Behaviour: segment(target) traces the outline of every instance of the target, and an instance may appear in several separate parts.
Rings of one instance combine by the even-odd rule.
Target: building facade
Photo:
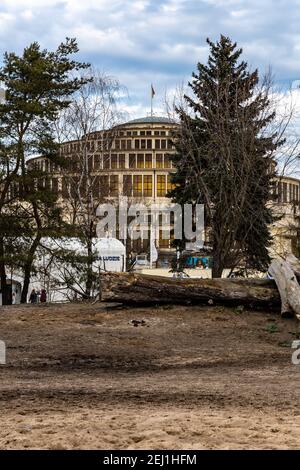
[[[93,196],[101,202],[111,202],[124,197],[128,198],[128,202],[141,202],[147,206],[154,203],[164,207],[170,205],[170,199],[165,196],[171,188],[171,172],[173,171],[171,157],[175,150],[172,140],[172,133],[176,128],[176,124],[167,118],[161,117],[146,117],[148,118],[137,119],[116,127],[106,135],[102,132],[95,132],[85,137],[84,141],[74,141],[61,144],[61,155],[70,161],[68,176],[58,166],[41,157],[32,158],[28,162],[29,168],[35,168],[43,171],[50,175],[47,183],[53,191],[57,192],[62,200],[67,200],[70,194],[68,183],[72,174],[75,179],[77,174],[81,169],[82,159],[86,159],[87,171],[93,180]],[[149,251],[150,235],[147,239],[133,240],[130,248],[135,254]],[[157,245],[161,250],[166,252],[170,251],[170,240],[165,240],[161,235]]]
[[[271,228],[271,232],[273,236],[273,243],[271,251],[271,255],[275,257],[280,256],[284,256],[285,253],[293,253],[295,256],[300,257],[300,180],[292,177],[276,177],[275,201],[272,204],[273,214],[277,219]]]
[[[65,142],[61,147],[61,155],[70,161],[69,174],[76,178],[83,158],[85,167],[93,180],[93,194],[96,199],[107,202],[126,197],[130,201],[141,202],[147,206],[154,203],[164,207],[170,206],[170,199],[165,196],[171,188],[171,175],[174,171],[171,158],[175,151],[172,135],[178,125],[169,119],[162,117],[146,117],[134,120],[115,127],[112,132],[95,132],[86,136],[80,141]],[[272,204],[275,215],[282,217],[273,226],[274,244],[272,248],[272,254],[280,255],[286,252],[292,252],[299,256],[299,229],[300,180],[293,178],[277,178],[276,183],[276,200]],[[62,172],[59,166],[50,163],[47,159],[39,157],[28,160],[29,169],[35,167],[46,172],[49,176],[48,183],[53,191],[57,192],[62,200],[67,200],[70,195],[70,189],[68,185],[69,176]],[[136,254],[149,252],[149,238],[147,240],[133,240],[130,249]],[[171,241],[160,237],[156,244],[162,254],[171,252]]]

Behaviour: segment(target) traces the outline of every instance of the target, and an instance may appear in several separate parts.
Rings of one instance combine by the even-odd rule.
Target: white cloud
[[[131,55],[134,50],[134,42],[129,39],[125,33],[115,28],[99,29],[95,28],[93,25],[85,24],[86,25],[79,26],[72,29],[72,35],[78,39],[82,51],[95,52],[109,52],[112,56],[116,54],[117,55],[124,53]]]
[[[262,72],[272,63],[274,73],[281,79],[300,79],[300,62],[299,58],[300,44],[299,26],[300,17],[299,0],[276,0],[187,0],[11,0],[0,0],[0,34],[1,54],[6,50],[15,50],[19,52],[31,41],[39,41],[43,47],[54,48],[67,36],[76,36],[79,43],[81,59],[89,61],[109,73],[118,77],[128,88],[133,101],[128,105],[132,112],[142,112],[142,108],[148,109],[148,87],[152,80],[156,83],[157,98],[162,100],[166,89],[174,89],[178,83],[190,76],[198,61],[206,61],[207,53],[206,37],[216,40],[220,33],[228,35],[244,48],[244,58],[254,67],[258,67]]]
[[[2,34],[5,33],[11,29],[15,22],[15,18],[14,15],[10,13],[0,12],[0,29]]]
[[[25,10],[21,12],[21,16],[24,20],[28,20],[29,21],[33,20],[34,16],[34,14],[32,10],[28,9]]]
[[[50,7],[61,2],[57,1],[49,0],[14,0],[13,2],[10,0],[1,0],[1,7],[2,5],[5,7],[13,11],[19,11],[28,8],[28,9],[40,7],[46,7],[50,6]]]
[[[241,18],[245,17],[249,15],[250,11],[245,9],[241,9],[243,10],[235,10],[230,12],[230,15],[235,18]]]
[[[196,65],[197,61],[204,60],[207,54],[207,47],[203,47],[197,46],[193,44],[183,44],[177,43],[179,44],[162,44],[158,54],[166,57],[166,60],[177,60],[181,62],[186,62],[186,60],[189,64],[192,60]]]

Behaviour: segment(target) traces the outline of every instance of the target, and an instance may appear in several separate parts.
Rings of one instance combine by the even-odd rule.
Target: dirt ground
[[[105,304],[0,307],[0,339],[5,341],[7,346],[7,364],[0,366],[0,404],[1,410],[0,449],[293,449],[300,449],[300,366],[291,365],[291,342],[299,336],[300,328],[296,320],[282,320],[277,314],[204,306],[111,309]],[[145,321],[145,325],[136,327],[130,322],[134,319]]]

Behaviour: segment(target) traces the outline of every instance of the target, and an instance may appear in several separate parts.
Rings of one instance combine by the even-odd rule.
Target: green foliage
[[[25,49],[21,57],[14,53],[5,53],[2,67],[0,69],[0,81],[6,90],[6,101],[0,105],[0,184],[1,188],[0,199],[0,260],[1,284],[5,285],[5,264],[8,258],[6,251],[12,237],[19,236],[17,246],[21,246],[20,238],[24,237],[24,250],[20,250],[19,263],[24,270],[27,284],[32,270],[35,251],[42,236],[60,235],[64,227],[60,211],[56,204],[57,196],[51,191],[46,171],[35,169],[29,171],[26,164],[27,157],[34,154],[46,157],[50,163],[56,163],[58,159],[58,147],[53,134],[53,124],[62,110],[69,106],[72,96],[87,81],[76,76],[83,69],[88,68],[88,64],[75,61],[69,57],[78,52],[76,40],[67,38],[65,42],[60,44],[56,51],[48,51],[35,42]],[[23,295],[23,302],[26,296],[26,291]],[[14,259],[18,258],[17,252]]]
[[[235,313],[238,314],[238,315],[243,313],[245,309],[245,307],[241,305],[239,307],[238,305],[235,309]]]
[[[191,203],[205,204],[206,225],[211,229],[211,241],[214,257],[213,274],[219,278],[224,267],[233,267],[243,258],[247,267],[261,270],[265,270],[269,262],[268,248],[271,241],[268,225],[273,221],[271,210],[266,204],[269,200],[273,174],[271,162],[273,153],[282,142],[278,142],[277,136],[267,129],[276,115],[270,107],[267,84],[259,86],[258,71],[250,72],[246,62],[241,59],[242,51],[229,38],[222,36],[217,44],[207,40],[210,50],[207,64],[198,63],[197,72],[193,74],[193,79],[189,85],[192,92],[191,96],[184,95],[185,105],[177,108],[181,126],[175,137],[177,152],[173,159],[173,163],[177,171],[171,179],[175,187],[168,195],[178,204]]]
[[[291,348],[291,343],[288,341],[282,341],[284,342],[279,342],[278,345],[280,347],[287,348]]]
[[[278,325],[275,323],[271,323],[267,325],[265,329],[268,333],[272,334],[278,332],[279,330]]]

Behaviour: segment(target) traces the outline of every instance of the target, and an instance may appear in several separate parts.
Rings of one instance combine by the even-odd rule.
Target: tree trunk
[[[0,240],[0,277],[1,285],[2,301],[2,305],[9,305],[10,303],[9,287],[7,284],[7,279],[5,263],[4,254],[4,242],[2,238]]]
[[[281,312],[282,316],[287,317],[293,316],[293,314],[296,314],[297,318],[300,319],[300,287],[297,280],[296,276],[293,270],[290,266],[288,262],[281,260],[274,260],[269,268],[269,272],[274,278],[278,288],[281,298],[282,305],[281,308]]]
[[[31,272],[31,267],[32,265],[28,263],[27,265],[27,262],[24,268],[24,277],[23,286],[21,294],[21,302],[22,304],[27,303],[28,291],[30,282]]]
[[[222,261],[220,259],[219,260],[217,254],[215,257],[215,254],[213,258],[212,273],[212,277],[213,279],[222,277],[223,269],[224,268],[223,265]]]
[[[222,277],[223,269],[224,268],[222,268],[217,265],[213,264],[212,271],[212,278],[215,279],[220,278]]]
[[[270,280],[210,279],[186,279],[170,278],[139,274],[135,273],[107,273],[101,275],[102,296],[102,300],[107,301],[113,301],[131,304],[159,304],[164,303],[175,304],[206,303],[210,301],[217,303],[232,305],[242,305],[254,308],[274,309],[280,311],[280,297],[274,281]]]
[[[213,279],[222,277],[222,274],[225,267],[223,258],[222,253],[219,249],[218,244],[215,242],[213,246],[213,256],[212,273],[212,277]]]
[[[89,239],[87,243],[88,260],[87,261],[87,272],[86,287],[85,292],[86,298],[90,298],[91,297],[93,282],[93,271],[92,267],[93,263],[93,254],[92,243],[92,239]]]
[[[28,291],[30,282],[32,267],[34,260],[34,256],[37,248],[41,239],[41,235],[38,235],[34,240],[30,248],[23,271],[24,277],[23,286],[21,296],[21,303],[27,303]]]

